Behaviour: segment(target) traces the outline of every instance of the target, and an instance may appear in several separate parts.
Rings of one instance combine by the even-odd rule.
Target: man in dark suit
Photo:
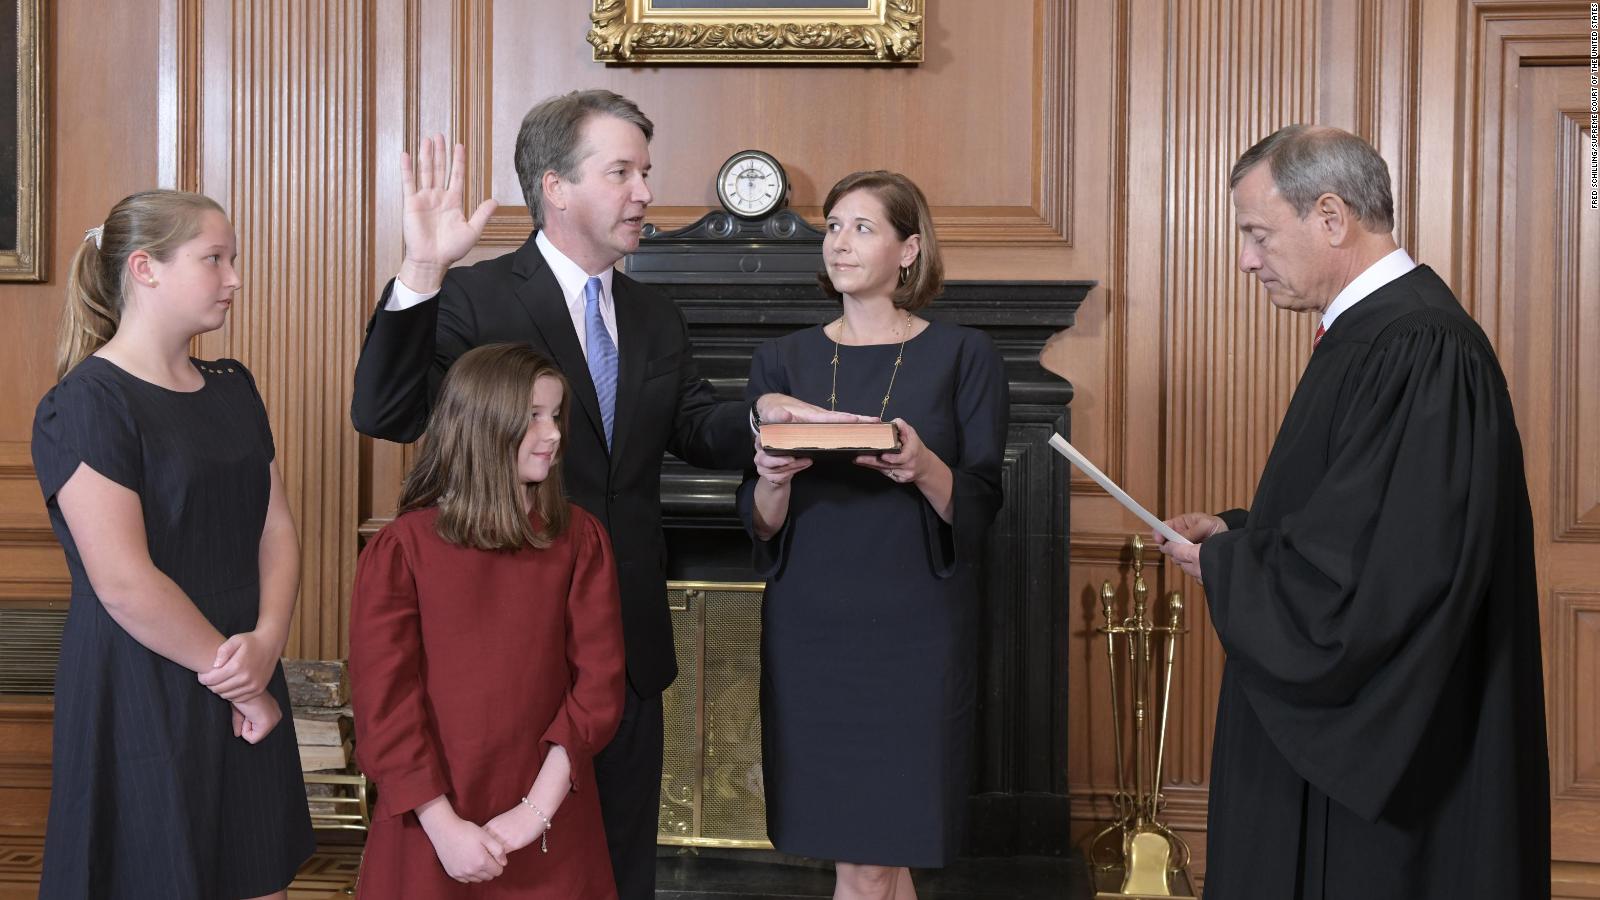
[[[752,458],[752,421],[852,420],[776,394],[762,397],[756,410],[740,402],[718,402],[691,358],[686,322],[674,303],[612,268],[637,247],[651,193],[647,183],[652,124],[632,101],[598,89],[553,97],[530,110],[516,139],[516,169],[537,232],[511,254],[460,268],[449,268],[475,246],[496,203],[488,199],[466,218],[460,189],[466,151],[458,143],[447,168],[444,137],[427,138],[419,149],[416,170],[403,154],[405,259],[373,315],[356,370],[352,418],[359,432],[404,443],[420,436],[444,374],[454,360],[477,345],[501,341],[526,342],[553,358],[571,382],[564,456],[567,487],[573,501],[598,517],[610,533],[618,566],[628,677],[624,716],[615,739],[594,762],[618,894],[624,899],[652,897],[663,742],[662,692],[677,674],[665,582],[666,551],[661,527],[660,464],[664,450],[702,468],[740,468]]]

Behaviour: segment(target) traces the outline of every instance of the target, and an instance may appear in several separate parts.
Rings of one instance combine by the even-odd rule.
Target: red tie
[[[1320,323],[1319,326],[1315,333],[1313,344],[1313,348],[1315,349],[1325,334],[1325,329]]]

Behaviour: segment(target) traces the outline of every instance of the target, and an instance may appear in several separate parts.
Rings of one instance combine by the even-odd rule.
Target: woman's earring
[[[899,268],[898,284],[901,286],[905,285],[909,277],[909,266],[903,266]]]

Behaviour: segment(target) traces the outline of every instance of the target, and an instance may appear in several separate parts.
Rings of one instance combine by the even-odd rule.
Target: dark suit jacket
[[[571,383],[563,464],[569,497],[600,520],[610,534],[617,562],[629,680],[646,697],[666,689],[677,673],[666,588],[666,549],[661,524],[660,493],[661,460],[665,451],[704,468],[742,468],[753,453],[745,404],[717,401],[691,358],[686,322],[675,303],[617,271],[612,279],[620,357],[613,448],[607,453],[595,387],[559,286],[532,237],[514,253],[449,271],[437,298],[400,312],[383,312],[392,281],[372,317],[356,370],[351,419],[359,432],[392,441],[411,442],[421,435],[446,369],[467,350],[492,342],[523,342],[552,357]]]

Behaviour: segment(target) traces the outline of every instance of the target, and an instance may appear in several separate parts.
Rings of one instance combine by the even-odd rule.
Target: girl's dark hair
[[[457,359],[446,375],[415,462],[404,481],[399,502],[400,513],[436,506],[440,509],[436,529],[441,538],[453,544],[487,550],[514,550],[526,546],[546,548],[567,529],[571,515],[563,489],[560,446],[546,479],[533,487],[533,521],[523,507],[524,486],[517,473],[517,452],[528,428],[530,397],[538,378],[557,378],[563,390],[563,404],[555,422],[565,436],[568,383],[554,363],[525,344],[498,343],[477,347]]]

